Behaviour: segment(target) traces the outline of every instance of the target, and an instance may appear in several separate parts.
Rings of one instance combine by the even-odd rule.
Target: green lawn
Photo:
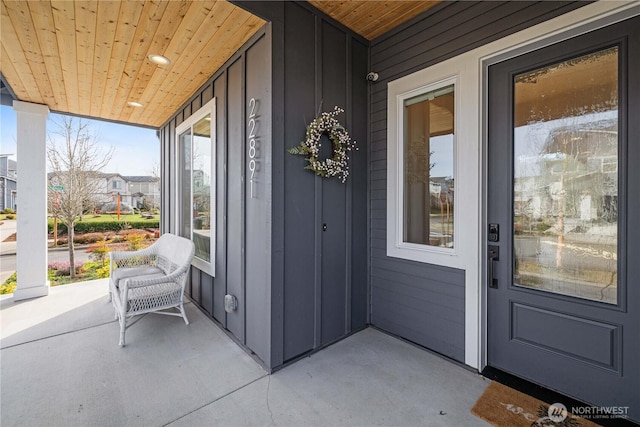
[[[100,222],[112,220],[113,221],[118,221],[116,214],[103,214],[98,216],[90,215],[84,215],[81,222]],[[126,215],[120,214],[120,222],[143,221],[147,219],[142,217],[141,218],[140,214],[130,214]],[[152,219],[157,220],[159,219],[159,215],[154,215]]]

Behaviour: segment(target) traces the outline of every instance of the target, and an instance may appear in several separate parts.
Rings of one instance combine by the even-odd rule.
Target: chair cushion
[[[116,288],[119,287],[120,280],[135,277],[154,275],[163,276],[164,274],[162,270],[156,267],[133,267],[129,268],[119,268],[114,271],[111,277],[111,281]]]

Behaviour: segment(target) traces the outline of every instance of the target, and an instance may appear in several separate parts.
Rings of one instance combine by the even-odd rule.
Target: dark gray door
[[[622,407],[630,419],[640,420],[640,191],[640,21],[638,17],[491,66],[489,70],[489,90],[487,303],[488,307],[488,364],[598,407]]]

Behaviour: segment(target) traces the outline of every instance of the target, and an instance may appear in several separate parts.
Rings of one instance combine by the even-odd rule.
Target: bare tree
[[[54,187],[49,192],[49,204],[50,212],[58,217],[63,224],[67,227],[70,269],[71,278],[75,277],[74,236],[74,228],[76,223],[81,217],[88,205],[100,191],[104,181],[98,178],[98,173],[110,162],[113,152],[113,147],[106,150],[101,147],[96,133],[87,121],[63,115],[59,121],[54,121],[54,129],[49,132],[47,153],[50,169],[50,184]]]

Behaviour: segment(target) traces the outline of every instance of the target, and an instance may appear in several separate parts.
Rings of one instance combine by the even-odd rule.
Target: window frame
[[[217,222],[216,201],[216,147],[217,143],[216,134],[216,98],[214,97],[184,121],[175,128],[175,138],[176,160],[174,163],[175,183],[175,192],[176,196],[174,228],[179,236],[181,232],[182,218],[181,200],[182,202],[183,183],[181,177],[181,160],[182,158],[180,140],[180,135],[191,129],[191,133],[190,144],[193,144],[193,126],[204,118],[209,115],[211,119],[211,162],[210,209],[211,214],[210,221],[210,237],[209,244],[210,262],[194,256],[191,265],[208,274],[215,278],[216,250],[216,226]],[[190,180],[189,184],[190,194],[189,200],[193,203],[193,167],[190,168]],[[190,240],[193,241],[193,214],[190,217]],[[191,164],[193,164],[193,158],[191,158]]]
[[[420,75],[410,75],[389,83],[388,88],[388,101],[387,112],[389,120],[387,133],[387,255],[394,257],[447,266],[458,266],[458,261],[451,259],[459,256],[459,246],[461,242],[459,228],[460,220],[459,215],[460,209],[459,204],[461,200],[458,189],[459,175],[459,146],[458,142],[460,130],[460,83],[458,75],[450,75],[437,79],[424,78]],[[455,191],[453,202],[454,206],[453,219],[454,229],[453,248],[448,248],[423,244],[404,242],[404,196],[405,146],[404,148],[405,101],[418,96],[444,88],[452,84],[454,88],[453,178]]]

